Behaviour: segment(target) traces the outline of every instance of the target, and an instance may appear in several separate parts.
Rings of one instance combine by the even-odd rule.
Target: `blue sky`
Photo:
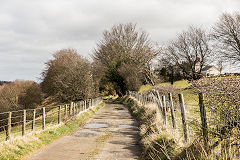
[[[209,29],[217,20],[221,13],[226,12],[231,12],[239,11],[240,1],[238,0],[171,0],[107,0],[0,0],[0,80],[6,80],[25,79],[34,80],[39,82],[40,75],[44,67],[44,63],[50,59],[55,51],[65,48],[75,48],[82,55],[89,58],[96,44],[100,39],[103,31],[110,28],[114,24],[130,22],[137,23],[137,26],[148,32],[152,40],[160,44],[165,44],[169,41],[175,38],[177,34],[184,30],[190,25],[194,25]]]

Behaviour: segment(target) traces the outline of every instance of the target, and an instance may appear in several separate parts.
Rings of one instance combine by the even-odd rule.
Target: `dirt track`
[[[66,136],[56,141],[42,150],[30,157],[29,160],[135,160],[140,156],[141,152],[138,142],[139,142],[139,132],[137,124],[135,120],[131,116],[129,112],[125,106],[118,104],[106,104],[106,106],[104,107],[87,122],[85,126],[81,128],[73,134],[69,136]]]

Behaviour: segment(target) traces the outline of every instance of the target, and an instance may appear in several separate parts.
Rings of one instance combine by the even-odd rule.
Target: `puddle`
[[[108,124],[105,124],[101,123],[103,124],[99,123],[89,123],[91,124],[87,124],[83,127],[86,128],[94,128],[92,129],[97,128],[107,128],[108,126]]]
[[[77,133],[81,133],[92,134],[97,134],[98,132],[97,131],[89,130],[80,130],[78,131],[77,132]]]
[[[126,128],[124,129],[133,128],[138,128],[136,126],[130,125],[119,125],[118,128]]]
[[[114,109],[118,110],[124,110],[124,108],[118,107]]]
[[[112,141],[109,143],[122,145],[133,146],[137,146],[137,144],[135,143],[131,143],[120,141]]]
[[[76,132],[75,136],[78,137],[92,137],[98,135],[96,134],[100,134],[96,131],[90,130],[86,129],[88,130],[84,129],[86,130],[80,130]]]

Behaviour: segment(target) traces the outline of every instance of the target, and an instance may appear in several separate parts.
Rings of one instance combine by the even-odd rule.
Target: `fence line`
[[[0,127],[1,131],[0,132],[0,142],[4,141],[5,138],[5,140],[9,140],[13,137],[19,136],[23,136],[33,131],[38,130],[41,128],[44,130],[48,127],[50,126],[54,126],[60,124],[62,121],[67,120],[74,116],[83,112],[92,107],[97,105],[102,101],[101,98],[97,98],[93,99],[90,99],[77,102],[72,102],[69,104],[63,104],[55,106],[52,106],[34,109],[19,110],[17,111],[4,112],[0,113],[2,119],[0,119],[1,124]]]
[[[202,92],[200,93],[175,93],[175,96],[171,93],[161,93],[164,95],[160,95],[157,90],[152,90],[148,92],[143,94],[141,93],[130,91],[128,93],[131,97],[135,98],[139,103],[143,105],[153,103],[157,105],[163,125],[168,125],[181,136],[184,142],[189,144],[193,142],[197,139],[203,142],[203,148],[205,153],[211,153],[215,156],[214,158],[232,159],[240,157],[240,143],[239,139],[240,135],[240,112],[239,108],[235,103],[231,106],[226,105],[226,101],[231,100],[232,96],[236,96],[240,94],[222,94]],[[217,96],[222,96],[219,98],[224,99],[222,102],[214,99]],[[166,95],[169,98],[165,98]],[[234,97],[234,98],[240,98],[240,97]]]

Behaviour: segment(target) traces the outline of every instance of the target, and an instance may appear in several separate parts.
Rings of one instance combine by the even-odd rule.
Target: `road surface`
[[[132,117],[128,110],[124,105],[118,104],[108,103],[101,109],[89,120],[88,120],[84,126],[70,136],[65,136],[56,141],[30,157],[28,160],[135,160],[139,158],[141,153],[139,142],[139,131],[137,123]]]

